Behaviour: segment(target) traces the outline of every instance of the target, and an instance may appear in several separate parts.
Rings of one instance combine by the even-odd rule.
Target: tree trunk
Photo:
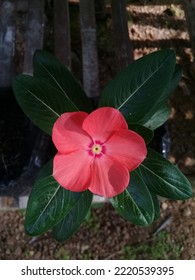
[[[71,69],[71,49],[70,34],[70,30],[69,11],[68,0],[54,0],[54,52],[56,57],[65,65],[70,69]]]
[[[113,27],[115,36],[116,48],[116,59],[118,70],[120,70],[129,64],[133,61],[133,49],[132,44],[129,37],[128,26],[126,10],[126,1],[124,0],[119,1],[117,0],[113,0],[111,1],[112,9],[112,13]]]
[[[82,49],[82,53],[83,75],[83,81],[84,89],[88,97],[89,97],[93,98],[98,96],[99,94],[99,79],[98,60],[97,56],[96,33],[95,13],[94,4],[94,0],[80,0],[80,17],[81,29]]]
[[[189,34],[190,38],[191,46],[194,59],[195,59],[195,0],[184,0],[184,7],[186,19],[188,27]]]
[[[41,49],[43,45],[43,39],[44,29],[43,31],[44,25],[44,0],[35,0],[31,1],[29,0],[28,3],[28,13],[27,20],[26,33],[25,50],[24,63],[24,67],[23,72],[29,74],[33,72],[32,62],[34,51],[37,49]]]

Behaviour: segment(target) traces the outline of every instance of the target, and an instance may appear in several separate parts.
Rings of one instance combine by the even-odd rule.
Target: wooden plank
[[[133,61],[133,49],[132,44],[129,37],[128,24],[127,20],[126,7],[126,1],[124,0],[119,1],[117,0],[113,0],[111,1],[112,9],[112,16],[113,26],[115,37],[116,58],[117,65],[118,71],[119,71],[129,64]]]
[[[0,87],[10,87],[12,83],[12,79],[15,73],[14,60],[14,52],[15,32],[15,23],[16,15],[15,6],[15,2],[14,0],[4,1],[1,0],[0,3]]]
[[[189,0],[184,0],[183,3],[184,8],[185,12],[186,19],[189,33],[191,46],[193,55],[195,60],[195,0],[187,1]]]
[[[71,54],[70,33],[69,11],[68,1],[69,0],[54,0],[54,53],[57,58],[65,65],[70,69],[71,69]]]
[[[34,52],[37,49],[41,49],[43,46],[44,25],[44,0],[32,0],[34,1],[29,0],[28,3],[28,12],[26,28],[26,33],[25,50],[24,63],[24,67],[23,72],[29,74],[33,73],[32,64],[32,60]]]
[[[87,95],[92,98],[97,97],[99,94],[99,77],[98,62],[97,53],[96,34],[95,11],[94,5],[94,1],[92,0],[81,0],[80,3],[80,15],[81,29],[82,49],[82,53],[83,75],[83,81],[84,89]]]

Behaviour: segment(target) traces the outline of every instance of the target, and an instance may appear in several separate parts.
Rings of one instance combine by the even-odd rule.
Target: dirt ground
[[[0,259],[195,259],[195,197],[187,201],[161,201],[161,218],[151,226],[147,228],[140,228],[122,219],[109,204],[97,209],[92,209],[91,215],[72,239],[64,243],[58,243],[52,239],[51,232],[36,238],[26,236],[24,229],[24,211],[0,211]],[[170,99],[171,115],[167,125],[171,142],[169,159],[178,166],[186,175],[195,176],[195,128],[194,124],[195,102],[195,75],[190,46],[184,14],[182,7],[178,5],[139,6],[135,5],[128,5],[129,30],[133,45],[135,59],[160,48],[175,48],[178,62],[183,66],[183,73],[182,80]],[[99,50],[101,86],[105,84],[106,80],[114,74],[115,69],[110,66],[113,59],[113,51],[105,47],[105,40],[101,40]],[[111,28],[109,17],[105,22],[107,29]],[[158,252],[153,249],[158,247]]]
[[[131,224],[120,217],[112,207],[111,205],[107,204],[100,208],[96,209],[92,209],[91,217],[85,221],[77,233],[69,240],[63,243],[59,243],[53,240],[50,232],[38,237],[33,237],[27,236],[24,230],[24,211],[18,211],[0,212],[0,259],[186,259],[195,259],[195,198],[185,202],[171,202],[165,201],[161,203],[161,218],[151,226],[146,228],[141,228]]]

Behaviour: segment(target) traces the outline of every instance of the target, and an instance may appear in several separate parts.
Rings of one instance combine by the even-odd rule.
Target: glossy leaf
[[[128,126],[129,130],[133,130],[134,131],[144,138],[144,139],[146,143],[146,144],[150,143],[150,142],[152,139],[154,135],[154,132],[151,130],[141,125],[137,124],[132,124],[127,122],[128,124]]]
[[[61,94],[65,96],[67,100],[71,100],[76,108],[75,111],[79,110],[80,111],[91,112],[92,110],[91,103],[89,99],[86,95],[83,89],[79,83],[69,70],[61,63],[51,54],[43,50],[36,50],[33,57],[33,64],[34,76],[47,81],[50,85],[56,89],[61,92]]]
[[[150,193],[147,188],[144,182],[137,171],[136,170],[131,173],[131,175],[130,184],[124,192],[111,199],[110,200],[112,204],[116,210],[122,217],[135,224],[141,226],[147,226],[153,222],[155,215],[153,200]]]
[[[129,66],[124,69],[106,86],[101,95],[99,106],[109,106],[114,107],[121,111],[125,117],[131,123],[136,123],[143,124],[143,118],[145,122],[150,119],[151,113],[153,114],[157,111],[151,111],[151,110],[161,97],[166,94],[165,90],[169,84],[175,68],[175,53],[171,50],[162,50],[160,51],[154,52],[139,59],[130,64]],[[146,121],[145,115],[150,111],[150,115]]]
[[[153,221],[157,220],[158,218],[159,220],[160,214],[160,206],[159,201],[157,195],[153,194],[155,193],[150,192],[151,197],[152,197],[154,208],[154,214],[155,212]]]
[[[144,117],[141,122],[143,125],[153,130],[157,128],[166,122],[170,115],[170,108],[168,105],[168,99],[169,97],[173,92],[177,86],[181,78],[182,72],[180,65],[176,65],[172,78],[170,82],[166,88],[163,94],[156,103],[148,112]]]
[[[170,115],[171,110],[167,104],[164,103],[156,109],[156,112],[152,115],[150,119],[149,118],[147,115],[146,122],[142,121],[144,126],[152,130],[154,130],[163,125],[168,119]]]
[[[159,201],[157,195],[149,190],[149,185],[146,184],[149,182],[144,181],[144,183],[149,191],[150,193],[151,198],[153,203],[154,209],[154,217],[153,221],[157,220],[160,216],[160,208]],[[140,171],[137,167],[136,171],[142,179],[143,179],[141,175]]]
[[[53,228],[53,234],[55,239],[59,241],[64,241],[70,238],[78,229],[85,218],[90,208],[93,196],[91,192],[87,191],[86,191],[81,194],[81,195],[79,199],[64,219],[58,224]]]
[[[71,192],[61,187],[54,179],[52,175],[52,161],[48,162],[40,173],[34,185],[29,198],[27,206],[25,223],[25,227],[28,234],[33,235],[39,235],[54,227],[57,224],[65,217],[79,199],[82,193]]]
[[[33,77],[26,75],[18,75],[13,84],[13,88],[15,95],[17,101],[24,112],[37,126],[47,133],[51,135],[52,128],[54,123],[60,115],[65,112],[72,111],[77,111],[78,108],[76,106],[72,101],[65,96],[62,92],[55,88],[47,82],[43,80]]]
[[[139,166],[138,170],[139,170],[143,180],[150,190],[154,193],[160,196],[172,199],[182,200],[190,198],[192,195],[192,189],[190,184],[186,177],[182,173],[176,166],[171,163],[161,155],[148,148],[148,153],[146,158],[143,163]]]

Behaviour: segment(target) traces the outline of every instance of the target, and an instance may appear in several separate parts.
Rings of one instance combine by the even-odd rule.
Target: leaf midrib
[[[58,117],[60,117],[60,115],[49,106],[39,98],[31,91],[25,87],[23,88],[28,92],[36,99],[41,103],[52,112]]]
[[[168,59],[168,56],[164,61],[164,62],[160,64],[162,65],[158,68],[149,76],[148,77],[144,82],[145,83],[143,83],[137,88],[136,89],[130,96],[129,94],[129,97],[116,109],[120,110],[124,105],[124,104],[128,102],[130,98],[131,98],[137,93],[139,89],[145,85],[152,76],[156,74],[157,70],[158,72],[160,68],[162,68]],[[156,102],[155,103],[156,105]]]
[[[49,70],[45,67],[43,63],[40,63],[40,64],[43,68],[54,81],[62,92],[70,102],[76,109],[78,111],[80,111],[76,105],[72,101],[64,90],[61,86],[56,79]]]
[[[181,190],[177,188],[173,185],[165,180],[157,174],[155,173],[150,169],[143,164],[141,164],[142,167],[148,170],[151,174],[159,179],[161,180],[159,181],[163,181],[165,184],[170,186],[172,190],[173,189],[177,191],[174,192],[178,193],[181,193],[182,195],[185,194],[185,193],[181,191]],[[141,173],[141,170],[140,171]],[[143,175],[142,176],[143,178]]]
[[[138,211],[140,214],[141,212],[141,214],[144,219],[143,219],[146,224],[148,224],[148,222],[144,215],[140,209],[135,201],[130,193],[126,190],[123,192],[126,192],[126,194],[132,202]]]
[[[41,212],[40,214],[35,221],[33,225],[33,228],[36,228],[36,226],[39,221],[49,206],[52,201],[56,195],[61,186],[59,185],[58,185],[55,191],[48,202],[47,203],[44,208]]]

